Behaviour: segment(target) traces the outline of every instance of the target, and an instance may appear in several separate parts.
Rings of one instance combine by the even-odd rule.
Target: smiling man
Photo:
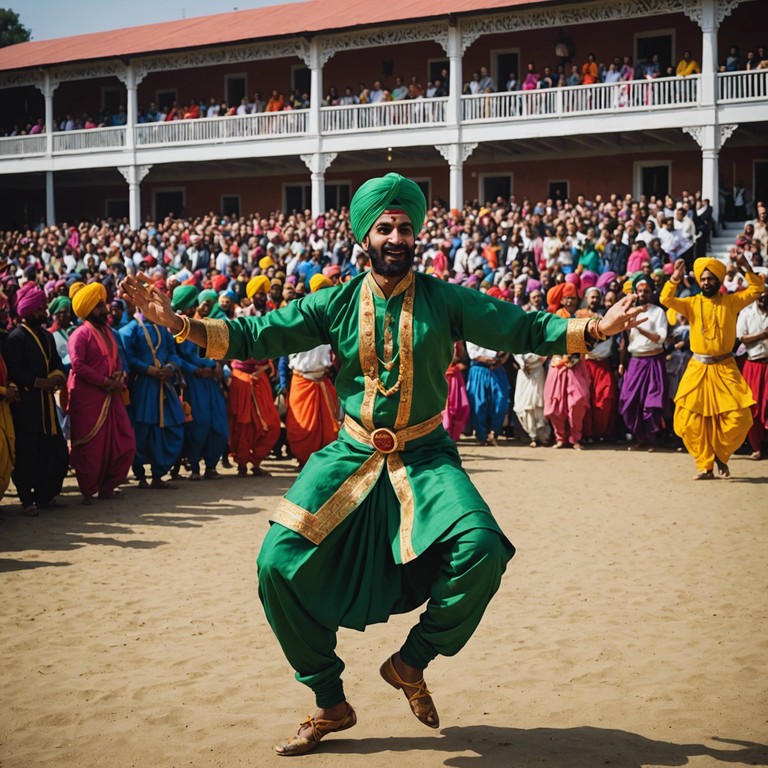
[[[272,358],[330,343],[341,363],[335,384],[347,418],[337,440],[313,454],[277,509],[258,558],[259,592],[269,621],[299,681],[313,689],[318,710],[300,725],[297,734],[275,747],[279,755],[299,755],[314,749],[324,735],[354,727],[357,715],[347,701],[341,679],[344,663],[335,653],[338,627],[361,629],[426,603],[424,612],[399,650],[386,659],[379,672],[389,685],[404,692],[414,715],[429,728],[439,727],[438,713],[422,674],[436,655],[455,655],[473,634],[514,550],[462,468],[457,448],[441,425],[448,390],[444,373],[451,361],[454,340],[465,339],[488,348],[545,355],[586,350],[595,340],[637,324],[639,310],[630,307],[634,297],[626,297],[601,319],[568,320],[545,313],[526,313],[514,305],[413,271],[415,238],[425,219],[426,201],[416,182],[392,173],[363,183],[350,202],[350,222],[355,237],[371,259],[372,269],[340,286],[319,291],[262,317],[223,321],[184,321],[142,274],[125,282],[130,296],[147,316],[207,349],[206,356],[222,359]]]

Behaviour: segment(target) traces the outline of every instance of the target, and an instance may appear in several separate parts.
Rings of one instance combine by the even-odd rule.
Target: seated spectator
[[[406,99],[408,97],[409,89],[404,83],[402,77],[396,77],[395,87],[392,91],[392,95],[393,99],[397,101]]]
[[[693,59],[690,50],[685,50],[683,56],[683,57],[678,64],[676,70],[676,75],[680,77],[684,77],[696,74],[700,74],[701,70],[699,64]]]
[[[576,86],[581,84],[581,76],[579,73],[579,69],[577,65],[572,65],[570,74],[566,81],[566,86]]]
[[[266,107],[266,112],[273,112],[282,111],[285,106],[284,96],[274,89]]]
[[[483,66],[480,69],[480,92],[484,93],[493,91],[493,83],[487,68]]]
[[[545,66],[542,74],[537,84],[537,88],[542,89],[551,88],[555,86],[555,81],[549,66]]]
[[[206,117],[210,118],[219,116],[220,112],[220,106],[216,99],[212,97],[210,100],[209,105],[206,111]]]
[[[339,105],[344,106],[349,106],[359,104],[360,100],[358,96],[353,93],[351,86],[348,86],[345,90],[343,95],[339,99]]]
[[[620,79],[620,74],[613,62],[611,62],[606,70],[604,70],[602,76],[603,82],[608,83],[617,83]]]
[[[725,72],[732,72],[741,70],[743,65],[742,59],[737,45],[733,45],[728,48],[728,53],[725,60]]]
[[[619,73],[621,81],[632,81],[635,77],[635,71],[632,65],[630,56],[624,56],[622,65]]]
[[[424,89],[422,85],[418,82],[418,78],[412,75],[410,84],[408,86],[408,99],[415,99],[420,98],[424,96]]]
[[[517,90],[518,86],[517,76],[516,73],[510,72],[505,86],[505,90],[509,92]]]
[[[262,113],[266,111],[266,101],[262,97],[261,92],[255,92],[251,106],[251,113],[255,114]]]

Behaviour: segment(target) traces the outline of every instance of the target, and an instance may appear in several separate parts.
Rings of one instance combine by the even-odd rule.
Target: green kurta
[[[448,393],[445,372],[452,358],[454,341],[464,339],[489,348],[515,353],[534,352],[541,355],[565,354],[568,321],[547,313],[526,313],[517,306],[425,275],[410,273],[387,301],[368,273],[338,287],[321,290],[262,317],[242,317],[226,323],[229,333],[227,353],[209,343],[208,354],[237,359],[273,358],[330,343],[342,364],[335,383],[345,413],[363,426],[399,429],[426,421],[444,409]],[[398,519],[390,533],[393,554],[397,563],[413,560],[459,518],[473,512],[487,515],[486,526],[499,530],[484,501],[468,480],[445,492],[456,471],[465,479],[458,454],[442,427],[411,443],[399,455],[405,468],[409,487],[398,485],[390,462],[389,469],[402,508],[409,518],[402,521],[410,530],[403,531]],[[368,473],[363,465],[377,452],[342,431],[338,440],[310,457],[274,519],[318,543],[360,504],[381,474],[381,463]],[[391,329],[391,372],[377,360],[376,371],[385,390],[395,386],[399,376],[403,378],[401,389],[388,397],[376,393],[366,416],[365,391],[372,389],[363,368],[366,321],[361,311],[367,283],[375,317],[375,353],[380,361],[387,359],[385,324]],[[409,291],[400,289],[410,283],[413,275],[412,322],[400,322]],[[412,510],[401,502],[412,494]],[[321,517],[323,521],[310,520],[307,514]]]

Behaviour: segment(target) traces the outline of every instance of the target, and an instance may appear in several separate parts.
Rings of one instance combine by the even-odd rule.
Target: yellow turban
[[[696,280],[700,283],[702,274],[705,270],[709,271],[722,283],[726,274],[726,266],[720,261],[714,258],[702,257],[694,261],[693,269]]]
[[[320,290],[323,288],[332,287],[333,284],[332,281],[323,275],[318,273],[314,275],[310,278],[309,284],[311,292],[315,292]]]
[[[94,282],[80,288],[75,294],[72,300],[72,307],[74,312],[78,318],[83,319],[87,318],[99,302],[106,301],[107,295],[106,289],[102,283]]]
[[[273,259],[268,255],[263,257],[258,261],[258,265],[260,269],[265,270],[270,267],[275,266]]]
[[[622,292],[627,295],[631,294],[633,291],[632,279],[627,279],[624,283],[622,287]]]
[[[68,291],[68,295],[71,300],[78,291],[85,286],[85,283],[79,281],[71,284]]]
[[[270,279],[264,275],[260,275],[250,279],[246,286],[246,297],[251,298],[257,293],[267,293],[270,287]]]

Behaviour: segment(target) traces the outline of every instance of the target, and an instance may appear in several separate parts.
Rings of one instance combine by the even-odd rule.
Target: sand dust
[[[476,768],[547,766],[574,768],[739,764],[768,766],[768,542],[767,463],[734,458],[732,481],[693,482],[694,461],[679,453],[638,454],[619,450],[552,451],[509,444],[483,449],[468,441],[461,446],[466,466],[518,551],[477,633],[457,658],[438,658],[426,674],[441,716],[441,730],[432,732],[412,718],[404,699],[379,679],[378,665],[399,646],[416,614],[401,616],[363,632],[341,631],[338,652],[346,660],[345,687],[359,717],[355,729],[327,738],[315,753],[292,760],[315,766],[386,768],[397,766]],[[269,766],[286,764],[270,751],[313,707],[310,692],[295,682],[261,611],[256,588],[255,557],[267,527],[268,515],[295,475],[285,462],[266,462],[274,477],[180,483],[177,491],[142,491],[128,486],[123,501],[80,506],[73,477],[67,478],[64,509],[23,517],[16,499],[5,498],[0,511],[1,616],[0,763],[4,768]]]

